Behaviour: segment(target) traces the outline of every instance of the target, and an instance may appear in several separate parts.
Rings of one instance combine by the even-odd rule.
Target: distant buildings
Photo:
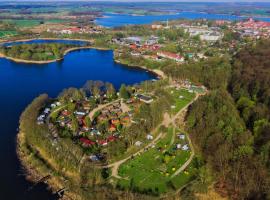
[[[48,32],[56,34],[69,34],[67,35],[76,34],[95,34],[102,33],[102,28],[98,26],[94,27],[87,27],[89,26],[83,27],[69,26],[67,27],[52,27],[47,29],[47,33]]]
[[[188,32],[191,37],[199,36],[200,38],[200,40],[211,42],[215,42],[223,38],[223,34],[219,31],[219,28],[208,28],[210,27],[203,25],[205,26],[194,26],[183,24],[179,25],[178,24],[177,28],[183,28],[185,32]]]
[[[235,30],[241,34],[241,36],[246,37],[261,38],[261,37],[265,38],[269,38],[270,34],[270,22],[256,21],[253,19],[251,18],[246,21],[242,21],[237,23],[234,27]]]
[[[178,54],[173,53],[169,52],[161,51],[163,52],[159,52],[158,51],[157,56],[164,58],[173,60],[177,62],[184,62],[184,57]]]
[[[150,27],[153,29],[163,29],[163,25],[160,25],[156,24],[158,25],[154,24]]]

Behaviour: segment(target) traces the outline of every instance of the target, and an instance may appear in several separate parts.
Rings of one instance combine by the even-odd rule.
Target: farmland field
[[[172,176],[176,170],[182,166],[186,162],[190,156],[191,151],[189,150],[176,149],[176,144],[181,144],[182,146],[188,142],[184,139],[184,140],[179,139],[176,135],[173,127],[169,127],[166,135],[157,144],[140,155],[128,161],[119,167],[119,175],[124,178],[119,180],[118,185],[121,188],[130,188],[130,189],[142,192],[149,192],[156,195],[167,192],[173,188],[167,185],[174,185],[180,187],[185,184],[190,180],[192,174],[192,170],[189,170],[190,172],[185,171],[172,178]]]
[[[18,33],[15,31],[1,31],[0,29],[0,38],[2,38],[15,35]]]
[[[65,20],[59,20],[57,19],[53,20],[55,19],[49,20],[38,20],[32,19],[34,20],[2,20],[6,22],[15,24],[18,28],[29,28],[40,25],[42,23],[59,23],[67,21]]]

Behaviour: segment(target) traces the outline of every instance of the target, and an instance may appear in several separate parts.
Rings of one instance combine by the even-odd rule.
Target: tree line
[[[63,44],[55,43],[52,43],[48,44],[25,44],[9,46],[4,46],[0,48],[0,52],[9,57],[27,60],[42,61],[52,60],[62,58],[64,54],[64,52],[68,49],[76,46],[77,45]]]

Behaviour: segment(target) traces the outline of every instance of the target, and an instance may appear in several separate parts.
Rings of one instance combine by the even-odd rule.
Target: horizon
[[[27,0],[23,1],[19,0],[0,0],[0,2],[7,2],[5,3],[12,2],[22,3],[33,2],[42,2],[46,3],[51,2],[97,2],[104,3],[108,2],[123,3],[270,3],[270,0],[262,0],[258,1],[250,0],[237,0],[239,1],[233,0],[223,0],[219,1],[209,0],[188,0],[190,1],[184,0],[166,0],[168,1],[162,0],[138,0],[134,1],[128,0],[101,0],[103,1],[97,0]]]

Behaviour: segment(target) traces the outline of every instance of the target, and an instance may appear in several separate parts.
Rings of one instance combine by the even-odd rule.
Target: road
[[[93,118],[96,112],[106,107],[119,101],[121,101],[119,99],[114,101],[113,101],[106,104],[101,104],[97,106],[99,107],[97,107],[90,112],[89,115],[90,119],[93,120]]]

